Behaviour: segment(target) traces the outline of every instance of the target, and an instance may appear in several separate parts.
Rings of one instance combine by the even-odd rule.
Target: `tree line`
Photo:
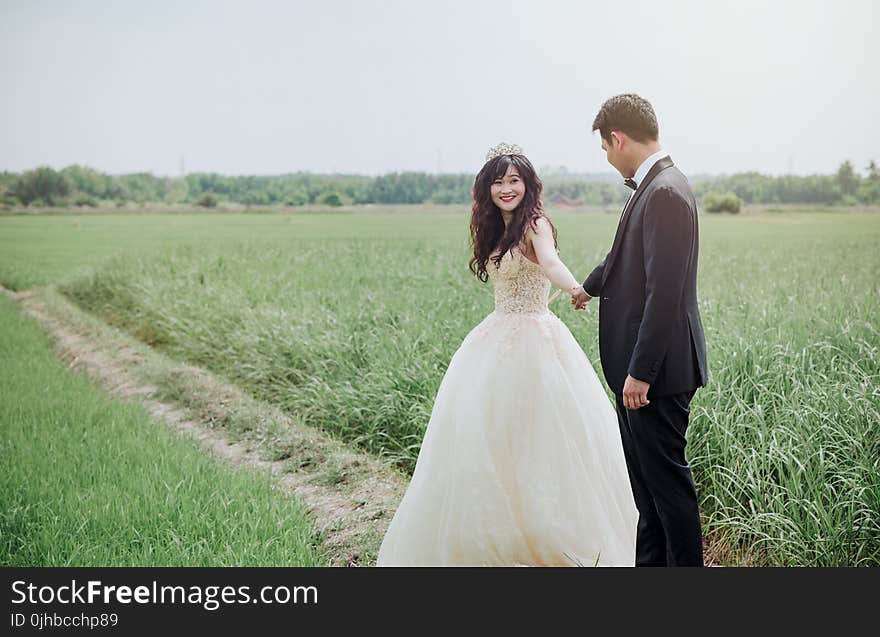
[[[296,173],[273,176],[226,176],[214,173],[195,173],[180,177],[160,177],[147,173],[111,175],[80,165],[72,165],[59,170],[44,166],[20,173],[0,172],[0,206],[6,208],[56,206],[124,206],[129,203],[197,204],[209,207],[225,202],[254,206],[267,205],[303,206],[317,204],[336,206],[351,204],[470,204],[473,179],[471,174],[432,174],[417,172],[392,173],[375,177],[359,175]],[[880,173],[874,160],[866,167],[864,176],[855,170],[851,162],[845,160],[834,175],[768,176],[753,171],[726,176],[697,176],[692,179],[695,193],[701,200],[707,197],[735,197],[746,204],[797,204],[848,205],[880,203]],[[556,170],[542,174],[545,201],[556,204],[599,206],[618,206],[626,200],[630,191],[613,175],[579,175]]]

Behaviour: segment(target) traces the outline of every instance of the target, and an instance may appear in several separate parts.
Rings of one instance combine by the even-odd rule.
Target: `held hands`
[[[582,285],[575,285],[570,289],[571,295],[571,304],[575,310],[585,310],[588,302],[593,298],[585,291]]]
[[[649,404],[647,396],[650,387],[649,383],[637,379],[627,374],[622,393],[623,402],[626,409],[631,410],[636,410]],[[571,303],[575,310],[585,310],[588,302],[593,298],[584,290],[583,285],[575,285],[570,288],[571,298]]]
[[[631,410],[636,410],[647,405],[650,401],[646,398],[650,384],[627,375],[622,392],[623,402],[626,409]]]

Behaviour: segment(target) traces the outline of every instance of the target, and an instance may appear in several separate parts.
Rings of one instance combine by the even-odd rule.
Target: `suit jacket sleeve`
[[[606,254],[606,258],[589,274],[583,285],[584,290],[592,297],[598,297],[601,293],[601,284],[604,271],[608,257]]]
[[[650,383],[655,380],[670,343],[674,324],[678,316],[694,234],[694,212],[681,194],[668,187],[659,187],[651,195],[647,203],[643,219],[642,234],[646,282],[644,310],[636,343],[628,369],[629,376]]]

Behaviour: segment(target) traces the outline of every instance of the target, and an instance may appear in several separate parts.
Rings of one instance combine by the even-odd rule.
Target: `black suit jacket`
[[[604,374],[610,388],[620,396],[627,374],[650,384],[648,398],[693,390],[707,383],[705,339],[697,302],[696,286],[699,237],[696,200],[686,179],[668,156],[656,162],[631,197],[622,215],[611,250],[601,264],[588,276],[583,285],[589,295],[600,298],[599,331],[600,357]]]

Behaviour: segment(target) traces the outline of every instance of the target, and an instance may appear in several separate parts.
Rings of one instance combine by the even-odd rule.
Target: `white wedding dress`
[[[495,290],[495,309],[467,335],[453,356],[436,396],[412,479],[384,537],[377,560],[377,566],[594,566],[634,566],[638,515],[630,485],[615,411],[588,359],[566,325],[547,308],[551,283],[540,266],[515,249],[506,253],[498,270],[490,259],[487,270]]]

